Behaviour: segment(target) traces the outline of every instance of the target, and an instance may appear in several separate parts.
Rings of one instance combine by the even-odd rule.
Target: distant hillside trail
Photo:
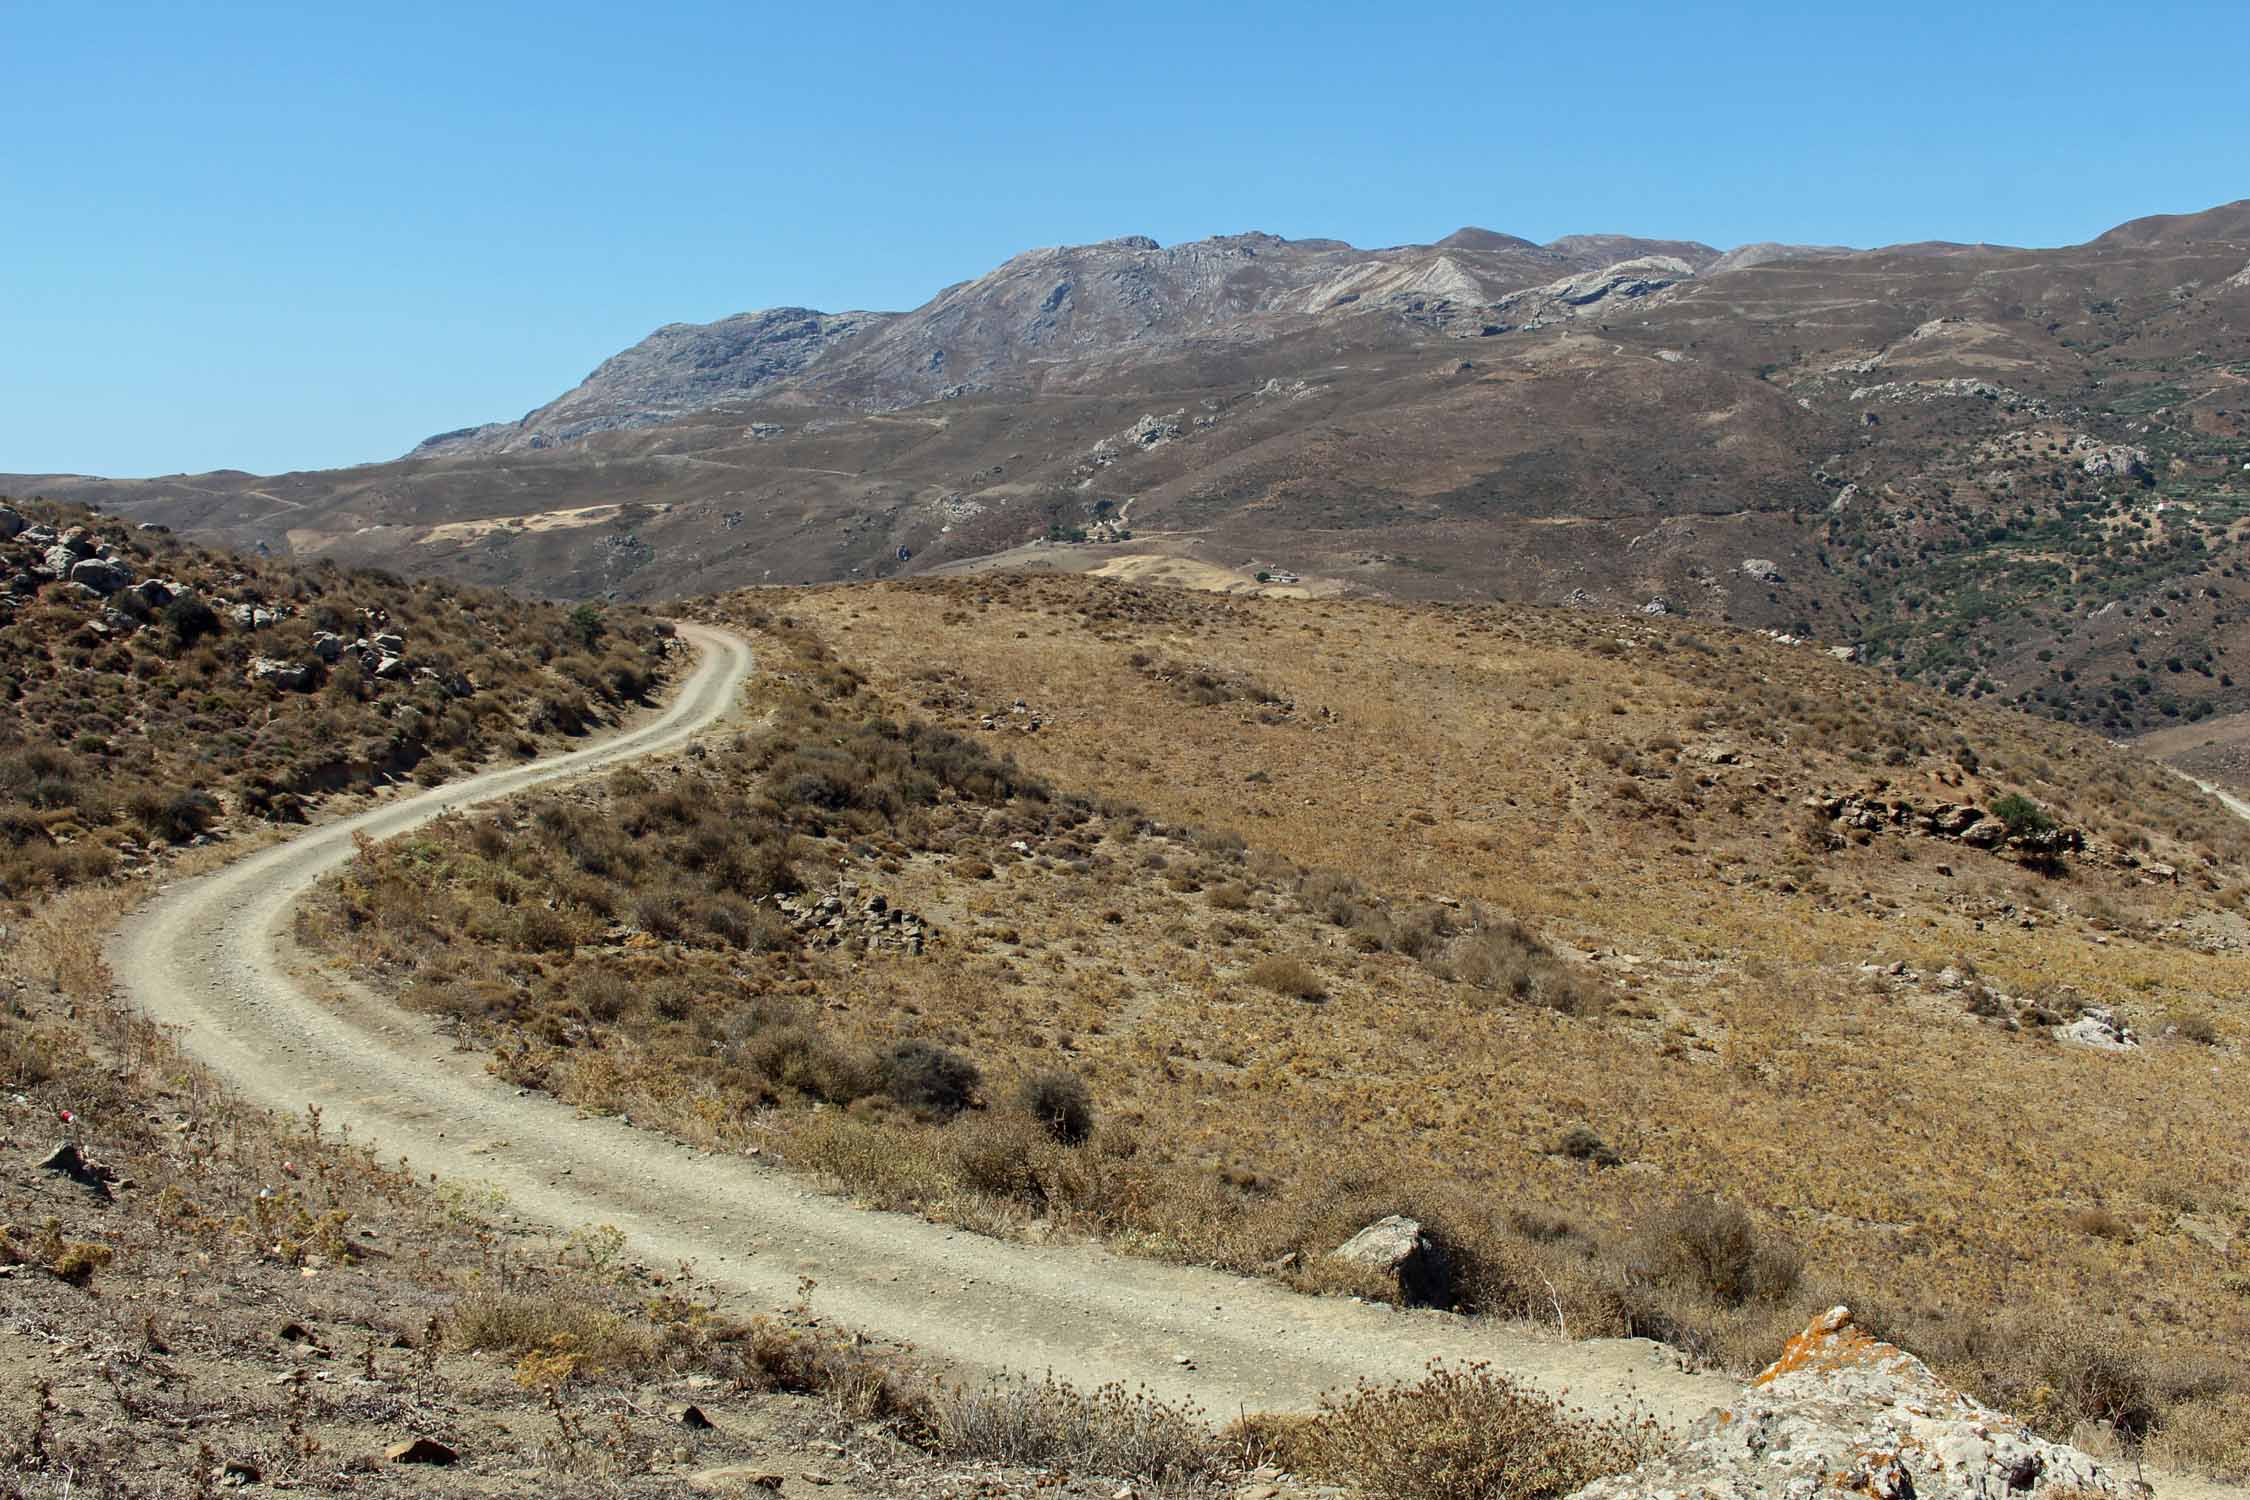
[[[2223,789],[2214,783],[2180,772],[2175,772],[2217,800],[2237,817],[2250,823],[2250,802]]]
[[[1004,1242],[902,1215],[861,1210],[776,1168],[700,1150],[503,1085],[424,1019],[330,978],[292,951],[288,934],[295,900],[351,857],[355,837],[392,838],[445,813],[683,747],[732,719],[753,664],[747,642],[726,631],[681,624],[700,659],[657,719],[592,747],[430,790],[316,828],[207,875],[164,887],[113,936],[109,957],[126,992],[244,1095],[284,1114],[319,1105],[324,1125],[429,1172],[500,1189],[513,1213],[564,1232],[606,1222],[625,1232],[636,1255],[658,1264],[686,1261],[722,1289],[775,1308],[796,1300],[801,1277],[814,1277],[816,1311],[971,1370],[1051,1373],[1085,1387],[1116,1381],[1197,1405],[1221,1421],[1243,1411],[1309,1409],[1325,1391],[1421,1374],[1429,1360],[1483,1361],[1596,1412],[1640,1409],[1681,1428],[1737,1390],[1731,1378],[1683,1371],[1674,1352],[1642,1339],[1577,1342],[1533,1328],[1291,1293],[1270,1283],[1116,1255],[1093,1245]],[[2158,1483],[2165,1500],[2241,1492],[2165,1476]]]

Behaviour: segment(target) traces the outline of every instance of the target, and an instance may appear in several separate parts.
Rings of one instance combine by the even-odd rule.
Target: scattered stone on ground
[[[2120,1052],[2137,1049],[2140,1044],[2138,1036],[2109,1009],[2104,1007],[2089,1007],[2076,1020],[2057,1028],[2056,1035],[2062,1041],[2099,1051]]]

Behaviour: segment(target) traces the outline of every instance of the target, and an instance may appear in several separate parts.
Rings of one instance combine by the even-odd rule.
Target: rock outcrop
[[[1855,1326],[1848,1308],[1837,1307],[1815,1321],[1732,1402],[1711,1412],[1692,1428],[1687,1446],[1628,1473],[1577,1490],[1572,1500],[1795,1500],[1821,1495],[1858,1496],[1870,1500],[2038,1500],[2042,1497],[2124,1496],[2138,1490],[2079,1450],[2038,1437],[2020,1420],[1984,1406],[1943,1382],[1921,1360]]]
[[[2089,1007],[2075,1020],[2058,1028],[2055,1035],[2062,1041],[2100,1051],[2119,1052],[2137,1049],[2140,1045],[2138,1035],[2110,1010],[2102,1007]]]
[[[1986,851],[2012,849],[2035,858],[2054,858],[2086,848],[2082,831],[2065,826],[2012,830],[2008,824],[1974,805],[1949,803],[1924,803],[1911,798],[1885,797],[1879,792],[1807,796],[1803,804],[1823,818],[1847,829],[1872,833],[1885,829],[1957,842]]]
[[[2107,445],[2094,448],[2079,461],[2084,474],[2094,478],[2129,478],[2147,482],[2154,479],[2149,457],[2145,449],[2126,445]]]
[[[260,655],[253,658],[246,675],[248,681],[268,683],[284,691],[308,692],[319,685],[320,673],[316,665],[284,660]]]
[[[562,447],[599,434],[647,427],[745,401],[812,401],[878,411],[977,394],[1088,384],[1097,368],[1122,366],[1219,338],[1236,343],[1300,332],[1319,321],[1373,315],[1470,337],[1502,331],[1495,308],[1512,306],[1511,321],[1571,319],[1666,290],[1719,257],[1702,243],[1604,235],[1569,236],[1542,247],[1512,236],[1471,229],[1436,245],[1360,249],[1329,239],[1289,240],[1255,231],[1166,246],[1143,235],[1027,251],[976,279],[946,288],[913,312],[827,312],[793,306],[748,312],[707,324],[672,324],[607,360],[574,389],[518,420],[457,429],[428,438],[410,456],[425,459]]]

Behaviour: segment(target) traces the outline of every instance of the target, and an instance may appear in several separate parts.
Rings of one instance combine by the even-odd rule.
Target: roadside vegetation
[[[2223,1241],[2242,1220],[2239,1104],[2210,1063],[2244,1044],[2230,973],[2243,932],[2244,831],[2190,787],[2081,733],[1968,707],[1768,643],[1529,611],[1230,601],[1080,580],[985,578],[970,582],[743,597],[720,613],[761,637],[756,725],[701,756],[523,799],[366,850],[303,914],[302,935],[483,1048],[503,1077],[718,1148],[775,1154],[867,1200],[1003,1234],[1089,1234],[1136,1252],[1396,1300],[1410,1291],[1328,1253],[1374,1219],[1409,1214],[1437,1248],[1443,1281],[1411,1296],[1587,1335],[1646,1333],[1731,1369],[1754,1369],[1818,1308],[1839,1300],[1980,1393],[2060,1434],[2101,1430],[2220,1471],[2249,1464],[2236,1336],[2246,1317]],[[1995,845],[1824,810],[1871,796],[1963,807],[1998,830]],[[2121,1057],[2058,1044],[2056,1028],[2096,1006],[2120,1013],[2146,1043]]]
[[[97,596],[75,584],[17,573],[0,606],[0,903],[21,901],[145,867],[167,852],[231,830],[303,820],[328,797],[404,780],[430,786],[489,764],[527,758],[642,706],[670,671],[669,629],[642,610],[540,605],[445,582],[408,582],[382,572],[234,557],[69,507],[11,503],[14,513],[48,532],[84,531],[83,547],[106,546],[130,573],[159,587]],[[35,549],[0,540],[0,582]]]

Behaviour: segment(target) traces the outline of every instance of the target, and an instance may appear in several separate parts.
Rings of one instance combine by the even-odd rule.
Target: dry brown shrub
[[[663,1341],[648,1324],[627,1318],[591,1298],[561,1286],[519,1291],[484,1280],[473,1284],[453,1306],[445,1332],[449,1342],[458,1347],[512,1355],[541,1354],[571,1356],[578,1373],[640,1372],[657,1366],[664,1354]]]
[[[1167,1487],[1219,1478],[1229,1472],[1229,1451],[1196,1410],[1110,1383],[1088,1394],[1050,1376],[1042,1380],[1007,1379],[980,1386],[946,1387],[928,1406],[931,1446],[940,1452],[1085,1474],[1138,1478]]]
[[[2134,1235],[2129,1222],[2107,1208],[2094,1206],[2073,1211],[2067,1218],[2068,1225],[2077,1233],[2095,1238],[2114,1240],[2130,1240]]]
[[[1054,1140],[1066,1145],[1075,1145],[1085,1141],[1094,1129],[1095,1111],[1092,1096],[1083,1079],[1073,1073],[1060,1070],[1046,1070],[1026,1078],[1019,1092],[1019,1103]]]
[[[1597,1479],[1632,1469],[1661,1451],[1663,1434],[1652,1423],[1589,1417],[1478,1363],[1458,1369],[1436,1364],[1420,1383],[1361,1387],[1347,1398],[1325,1398],[1319,1415],[1304,1424],[1267,1429],[1265,1434],[1283,1465],[1353,1486],[1382,1500],[1544,1500],[1568,1494]]]
[[[1638,1277],[1655,1285],[1702,1296],[1722,1307],[1735,1308],[1756,1301],[1775,1302],[1796,1289],[1802,1270],[1794,1249],[1763,1236],[1748,1213],[1739,1205],[1712,1197],[1684,1197],[1645,1228],[1635,1249]]]
[[[1269,955],[1251,966],[1245,977],[1252,983],[1285,997],[1308,1001],[1325,998],[1326,986],[1319,976],[1302,960],[1288,955]]]

